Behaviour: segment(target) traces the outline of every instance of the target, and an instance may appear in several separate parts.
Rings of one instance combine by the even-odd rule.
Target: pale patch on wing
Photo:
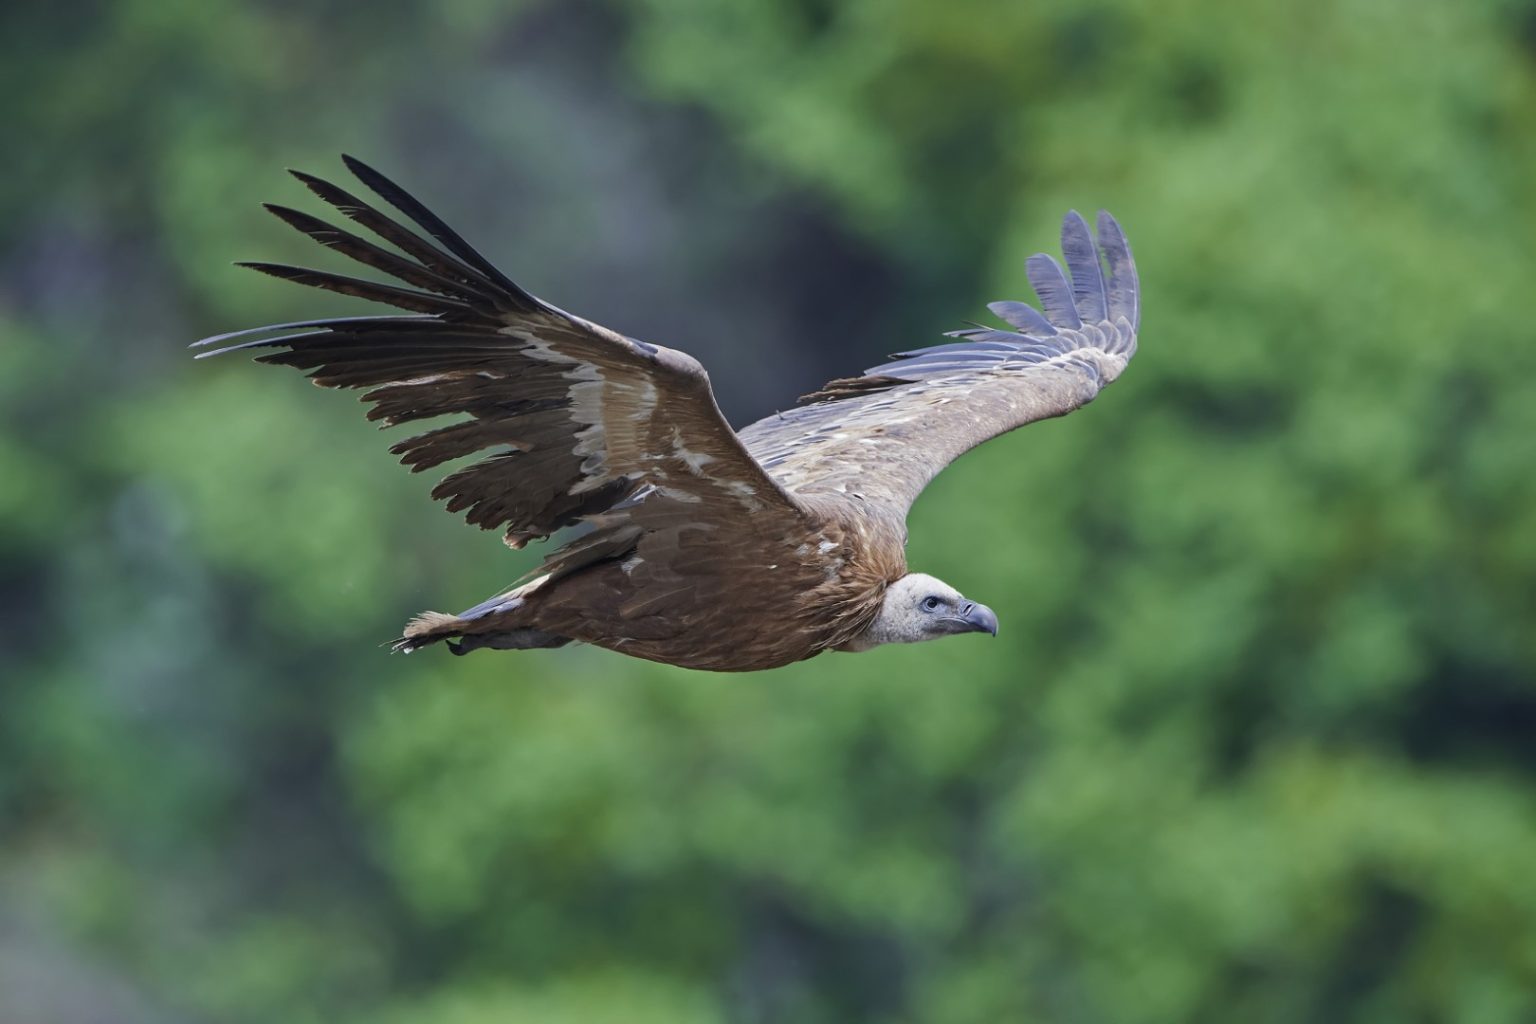
[[[733,479],[720,480],[725,490],[741,499],[751,512],[760,512],[765,506],[758,496],[757,490],[745,481]]]
[[[621,462],[644,462],[656,457],[645,453],[632,454],[623,450],[615,451],[616,441],[638,437],[658,407],[658,392],[654,383],[646,378],[625,379],[612,376],[596,365],[578,364],[561,375],[574,382],[568,390],[570,400],[569,413],[573,421],[584,425],[574,436],[573,454],[582,457],[580,469],[584,477],[569,490],[573,494],[587,493],[611,482],[618,475],[610,470],[610,456],[617,456]]]
[[[570,365],[580,365],[583,361],[570,355],[557,351],[549,340],[523,326],[515,324],[501,328],[498,332],[516,338],[527,346],[523,351],[526,356],[543,362]]]
[[[679,446],[676,453],[694,475],[702,475],[703,467],[715,461],[714,457],[708,454],[691,451],[684,447]]]

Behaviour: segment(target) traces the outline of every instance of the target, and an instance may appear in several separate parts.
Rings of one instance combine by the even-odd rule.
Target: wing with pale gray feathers
[[[832,381],[795,408],[754,423],[740,432],[749,452],[794,495],[842,495],[902,516],[925,485],[956,457],[988,439],[1037,420],[1063,415],[1087,403],[1118,376],[1135,352],[1139,318],[1139,291],[1133,258],[1118,223],[1106,212],[1099,213],[1097,243],[1083,218],[1073,210],[1064,220],[1061,243],[1071,279],[1049,254],[1030,256],[1025,268],[1044,312],[1019,302],[997,302],[988,307],[1014,330],[978,326],[950,333],[953,343],[900,353],[861,376]]]

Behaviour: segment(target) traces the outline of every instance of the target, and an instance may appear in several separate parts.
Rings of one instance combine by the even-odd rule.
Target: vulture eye
[[[935,596],[928,596],[921,603],[921,607],[925,610],[930,612],[938,609],[941,603],[940,599]]]

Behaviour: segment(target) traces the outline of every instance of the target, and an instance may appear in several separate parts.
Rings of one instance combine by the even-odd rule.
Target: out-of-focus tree
[[[1517,1021],[1536,1015],[1536,757],[1535,349],[1523,304],[1536,247],[1536,95],[1530,12],[1516,5],[895,2],[452,4],[361,8],[126,0],[17,8],[0,34],[5,95],[24,97],[0,194],[0,639],[7,651],[0,733],[0,1017],[43,1020],[480,1022]],[[910,558],[1000,609],[1001,637],[823,658],[762,677],[700,676],[584,650],[391,659],[375,646],[421,606],[476,600],[533,564],[436,511],[346,400],[261,367],[189,363],[180,344],[204,333],[340,308],[228,268],[230,258],[316,259],[306,242],[263,222],[255,198],[298,201],[280,166],[329,169],[344,148],[392,170],[523,283],[560,305],[703,357],[737,422],[978,313],[988,298],[1027,298],[1022,257],[1053,244],[1062,210],[1108,206],[1128,226],[1146,291],[1142,351],[1123,379],[1090,409],[991,444],[948,470],[913,510]]]

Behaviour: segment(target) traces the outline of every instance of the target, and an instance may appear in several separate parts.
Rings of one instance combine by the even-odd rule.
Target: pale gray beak
[[[961,615],[951,620],[959,627],[958,632],[985,632],[996,637],[998,626],[998,619],[994,612],[986,606],[978,603],[967,603],[961,611]]]

